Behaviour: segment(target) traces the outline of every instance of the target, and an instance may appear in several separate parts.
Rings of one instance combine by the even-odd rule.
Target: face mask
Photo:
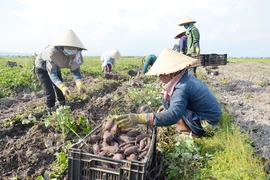
[[[185,27],[183,28],[187,29],[189,26],[189,24],[187,24],[183,26]]]
[[[77,52],[77,50],[72,50],[64,48],[64,52],[68,55],[75,55]]]

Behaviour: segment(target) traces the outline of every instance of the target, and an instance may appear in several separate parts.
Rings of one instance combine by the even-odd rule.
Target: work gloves
[[[196,47],[196,54],[197,56],[200,55],[200,48],[198,47]]]
[[[69,87],[67,87],[63,84],[61,84],[59,88],[60,88],[60,89],[64,95],[65,97],[70,98],[71,98],[71,91],[67,88]]]
[[[153,113],[145,113],[141,114],[129,114],[121,115],[116,117],[116,121],[119,127],[124,128],[126,128],[134,126],[138,124],[151,125],[152,125],[153,119]]]
[[[84,87],[82,80],[78,80],[77,79],[76,84],[78,91],[79,94],[83,94],[86,93],[86,89]]]

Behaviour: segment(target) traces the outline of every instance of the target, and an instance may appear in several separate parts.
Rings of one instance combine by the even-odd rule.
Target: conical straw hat
[[[178,52],[172,50],[168,48],[165,48],[158,57],[154,64],[146,74],[147,75],[157,75],[155,76],[161,75],[165,75],[173,73],[181,70],[194,64],[194,63],[198,60],[182,54]]]
[[[185,29],[181,29],[174,38],[174,39],[178,39],[183,35],[185,35],[183,34],[187,31]]]
[[[189,23],[196,23],[196,21],[187,16],[185,16],[181,21],[179,25],[177,26],[182,26]]]
[[[110,57],[116,60],[120,58],[121,56],[120,52],[116,49],[111,49],[109,52]]]
[[[67,31],[62,37],[58,39],[50,45],[59,46],[64,46],[75,47],[83,49],[83,50],[87,50],[82,43],[75,33],[71,30],[71,29]]]

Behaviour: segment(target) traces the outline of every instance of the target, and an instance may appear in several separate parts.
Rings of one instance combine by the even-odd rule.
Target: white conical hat
[[[178,23],[178,26],[182,26],[189,23],[196,23],[196,21],[187,16],[185,16],[181,21],[179,25]]]
[[[181,29],[174,38],[174,39],[178,39],[187,31],[185,29]]]
[[[75,33],[71,30],[71,29],[67,31],[62,37],[58,39],[50,45],[59,46],[65,46],[81,48],[82,49],[87,50],[82,43]]]
[[[146,74],[147,75],[157,75],[155,76],[161,75],[165,75],[173,73],[179,71],[196,63],[197,59],[195,59],[172,50],[168,48],[165,48],[158,57],[154,64]]]
[[[120,52],[116,49],[111,49],[109,52],[110,57],[116,60],[120,58],[121,56]]]

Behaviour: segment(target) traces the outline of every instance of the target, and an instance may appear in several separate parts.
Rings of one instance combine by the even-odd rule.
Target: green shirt
[[[193,27],[190,31],[189,36],[188,34],[187,47],[187,55],[197,54],[196,53],[196,48],[194,44],[195,44],[195,43],[200,41],[200,37],[199,30],[195,27]]]

